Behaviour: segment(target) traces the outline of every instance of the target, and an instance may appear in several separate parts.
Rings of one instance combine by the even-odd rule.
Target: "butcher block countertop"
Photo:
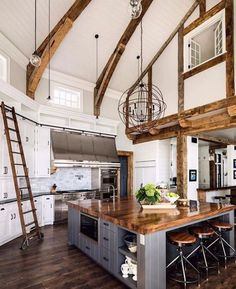
[[[68,202],[68,206],[78,210],[84,213],[95,217],[99,217],[116,225],[118,225],[141,234],[147,234],[159,231],[173,228],[177,226],[184,226],[191,222],[198,221],[216,216],[230,211],[236,209],[236,206],[232,205],[221,205],[214,203],[201,203],[196,211],[192,211],[188,208],[164,209],[155,209],[141,210],[140,206],[134,198],[125,198],[111,202],[106,202],[98,200],[70,201]]]

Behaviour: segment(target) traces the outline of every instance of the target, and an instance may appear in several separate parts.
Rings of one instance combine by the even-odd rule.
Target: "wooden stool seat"
[[[233,227],[234,226],[229,223],[217,221],[213,221],[215,222],[211,222],[211,224],[214,228],[227,230],[231,230]]]
[[[191,232],[201,238],[202,237],[206,237],[211,236],[215,233],[213,229],[207,226],[200,227],[200,226],[198,227],[194,227],[190,229]]]
[[[186,244],[192,244],[196,242],[196,237],[186,232],[172,232],[174,233],[170,233],[168,236],[171,242],[176,243],[179,245]]]

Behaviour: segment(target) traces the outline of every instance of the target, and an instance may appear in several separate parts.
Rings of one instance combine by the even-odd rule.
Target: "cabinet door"
[[[0,181],[0,199],[1,201],[9,199],[13,199],[17,197],[16,196],[13,182],[12,178],[2,178]]]
[[[43,196],[43,224],[46,225],[53,224],[54,220],[54,197],[52,196]]]
[[[20,221],[18,206],[16,202],[14,202],[10,204],[10,209],[11,227],[11,239],[18,237],[22,232]]]
[[[34,202],[36,210],[37,217],[39,226],[42,226],[42,197],[36,197],[38,198],[34,198]]]
[[[42,177],[46,177],[50,176],[50,129],[48,128],[41,127],[37,127],[36,132],[36,141],[35,162],[35,168],[36,176]]]
[[[19,126],[21,137],[24,153],[28,170],[29,176],[34,176],[35,170],[35,125],[30,123],[26,121],[21,120],[20,122],[19,120]]]
[[[27,201],[23,201],[22,204],[22,208],[23,212],[25,212],[31,210],[31,207],[30,202],[28,199]],[[25,224],[31,223],[33,220],[33,215],[31,211],[30,213],[24,214],[24,218]],[[30,231],[35,225],[33,224],[29,226],[27,226],[27,229],[26,227],[27,232],[31,232]]]
[[[11,219],[9,217],[9,210],[7,205],[0,205],[0,240],[0,245],[1,245],[7,242],[10,238],[10,225]]]
[[[9,154],[6,140],[5,131],[3,124],[2,117],[0,117],[0,176],[10,176],[12,175],[11,170],[10,162],[9,158]]]

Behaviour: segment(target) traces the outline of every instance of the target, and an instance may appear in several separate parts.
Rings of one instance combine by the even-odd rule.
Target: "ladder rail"
[[[29,224],[35,224],[36,235],[40,239],[42,238],[42,234],[39,227],[32,191],[25,157],[19,129],[18,122],[16,114],[14,107],[11,108],[11,109],[2,102],[1,105],[1,109],[5,131],[6,139],[8,148],[8,152],[12,171],[13,179],[18,207],[22,231],[24,238],[24,240],[22,244],[22,248],[29,245],[29,241],[30,237],[29,238],[26,228],[30,225],[25,222],[24,216],[26,212],[23,212],[21,194],[21,189],[19,185],[19,177],[24,177],[26,182],[26,186],[24,188],[28,190],[29,197],[31,208],[27,213],[31,212],[33,216],[33,221]],[[24,174],[23,176],[17,175],[16,167],[20,164],[16,162],[15,163],[14,154],[20,155]],[[18,143],[19,152],[13,151],[12,143],[14,142]],[[14,124],[14,129],[9,127],[8,123],[8,119],[12,120]],[[13,140],[11,136],[10,131],[16,134],[17,140]],[[7,113],[11,113],[12,117],[7,116]]]

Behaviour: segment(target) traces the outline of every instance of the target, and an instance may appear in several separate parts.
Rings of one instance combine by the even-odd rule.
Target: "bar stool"
[[[183,252],[183,246],[187,245],[191,245],[195,243],[196,241],[196,237],[186,232],[175,232],[168,234],[168,238],[172,244],[177,245],[178,256],[167,265],[166,269],[168,269],[175,264],[177,264],[179,260],[181,264],[182,277],[180,280],[177,275],[172,277],[171,275],[170,278],[171,279],[176,282],[184,284],[184,288],[186,288],[187,284],[195,283],[199,283],[197,284],[200,285],[200,273],[198,269],[186,258]],[[190,266],[197,274],[197,279],[187,277],[186,274],[186,268],[185,264]]]
[[[189,258],[198,251],[202,251],[201,252],[203,256],[204,264],[203,268],[206,269],[206,276],[208,281],[208,273],[209,269],[217,267],[218,272],[219,274],[219,261],[217,257],[204,245],[205,241],[210,238],[215,234],[215,231],[211,228],[207,226],[195,226],[197,227],[190,228],[189,231],[197,237],[199,238],[200,242],[200,244],[186,257],[187,259]],[[207,252],[217,263],[216,267],[215,265],[210,266],[208,261],[207,258]]]
[[[226,197],[224,196],[216,196],[213,198],[217,201],[218,201],[219,204],[222,204],[222,201],[226,199]]]
[[[214,222],[210,222],[210,226],[214,229],[215,233],[217,236],[217,238],[207,247],[208,249],[218,242],[222,249],[223,253],[223,255],[221,255],[217,254],[218,257],[224,258],[225,264],[225,268],[227,268],[227,259],[230,258],[234,257],[236,263],[236,252],[234,248],[223,238],[223,232],[230,231],[231,231],[233,227],[234,226],[229,223],[218,221],[212,221]],[[230,250],[228,255],[226,252],[226,248],[228,247],[233,253],[233,255],[230,254]]]

